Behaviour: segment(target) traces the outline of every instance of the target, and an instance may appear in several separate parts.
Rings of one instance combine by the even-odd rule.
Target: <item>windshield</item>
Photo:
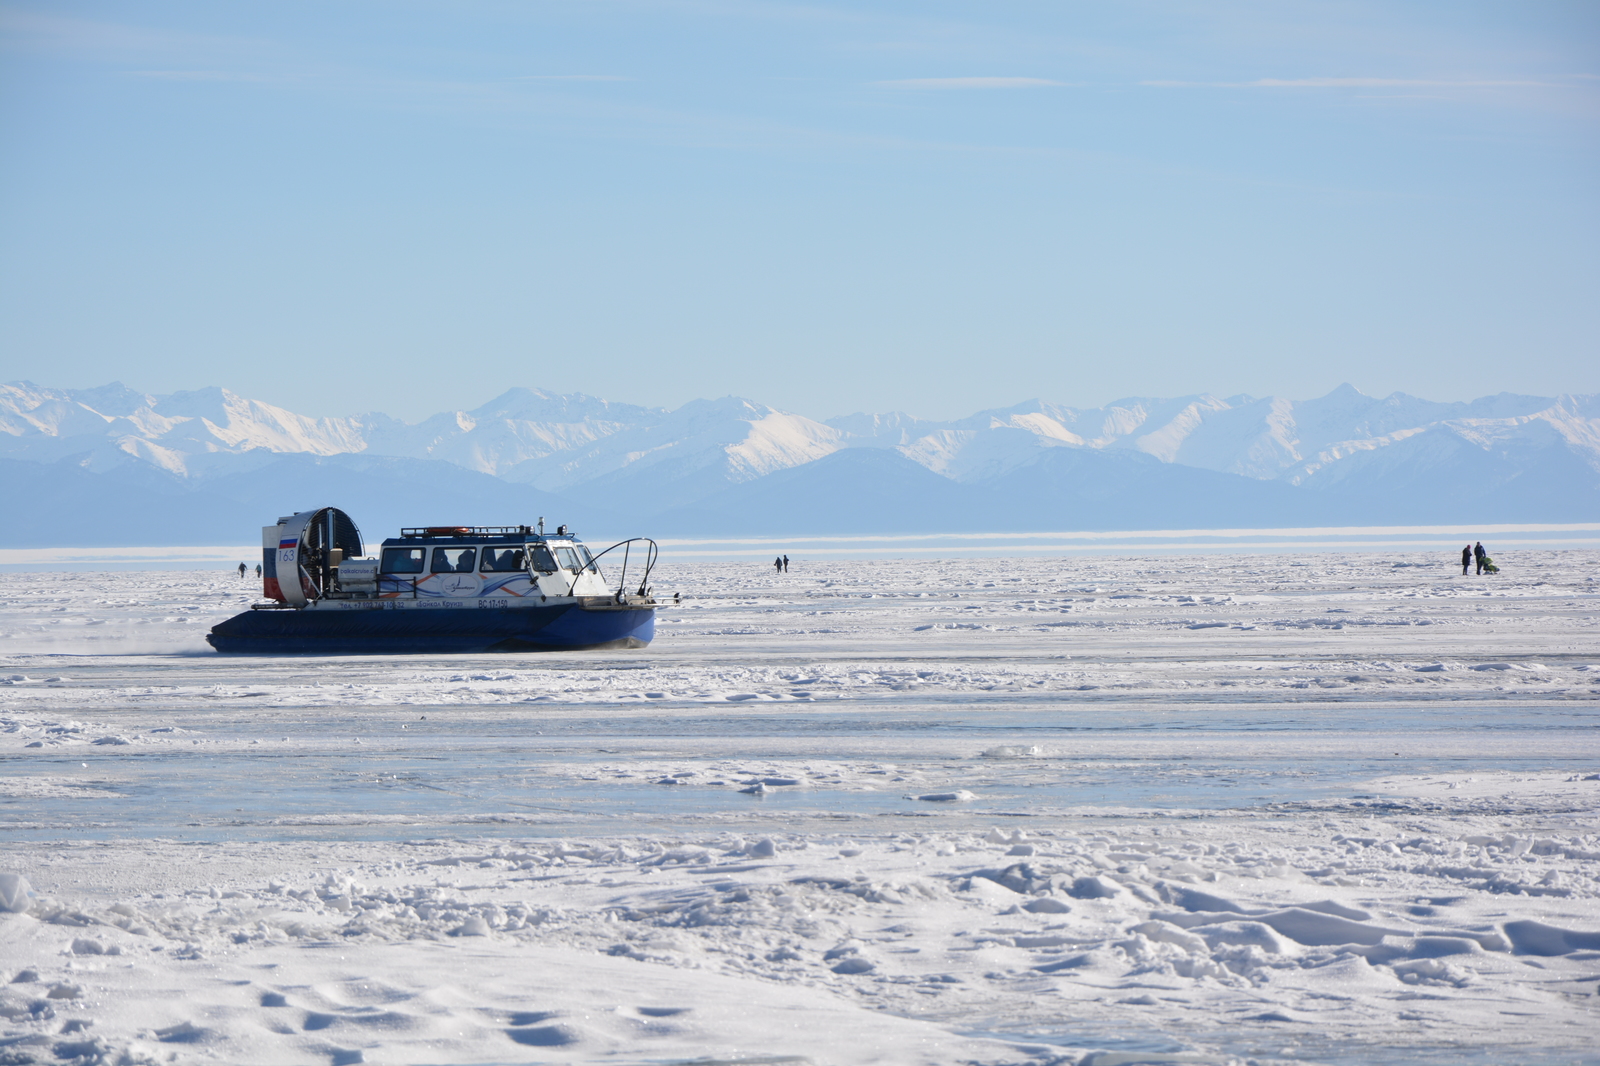
[[[534,570],[543,573],[554,573],[558,568],[556,561],[547,547],[541,544],[529,545],[530,566]]]

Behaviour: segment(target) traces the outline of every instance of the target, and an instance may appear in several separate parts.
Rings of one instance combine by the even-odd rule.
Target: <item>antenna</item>
[[[544,532],[544,519],[541,515],[538,520],[538,530],[540,535],[543,536]]]

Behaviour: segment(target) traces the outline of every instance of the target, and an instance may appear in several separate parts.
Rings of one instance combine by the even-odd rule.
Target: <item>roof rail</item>
[[[515,535],[520,536],[535,535],[533,528],[527,525],[509,526],[461,526],[406,527],[400,531],[401,538],[447,538]]]

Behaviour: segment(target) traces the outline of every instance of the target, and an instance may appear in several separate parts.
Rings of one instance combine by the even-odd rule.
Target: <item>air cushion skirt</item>
[[[576,603],[514,608],[479,608],[387,609],[379,602],[370,607],[352,604],[353,609],[251,610],[216,625],[206,639],[218,652],[256,654],[418,654],[465,652],[574,650],[613,647],[643,647],[654,636],[654,608],[588,607]]]

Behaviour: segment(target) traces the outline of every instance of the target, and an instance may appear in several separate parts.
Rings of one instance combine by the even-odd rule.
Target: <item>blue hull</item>
[[[590,610],[571,604],[522,608],[302,610],[248,610],[215,626],[206,639],[218,652],[256,654],[415,654],[508,651],[543,651],[645,646],[654,636],[654,609],[624,610]]]

